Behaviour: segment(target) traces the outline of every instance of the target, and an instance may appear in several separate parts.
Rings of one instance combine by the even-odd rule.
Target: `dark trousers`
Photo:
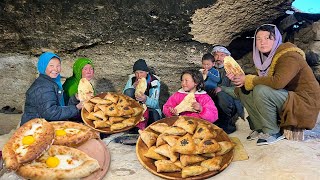
[[[235,123],[239,116],[243,117],[244,112],[243,111],[243,107],[241,104],[240,100],[234,99],[233,97],[222,91],[212,98],[218,110],[218,115],[219,119],[213,124],[215,124],[221,128],[227,133],[229,134],[235,131],[236,131],[236,127]]]

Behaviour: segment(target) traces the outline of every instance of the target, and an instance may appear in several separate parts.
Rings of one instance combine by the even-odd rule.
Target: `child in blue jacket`
[[[218,70],[214,68],[215,63],[214,61],[214,57],[211,53],[207,53],[203,55],[202,60],[202,68],[204,68],[199,70],[202,72],[202,73],[204,80],[205,87],[204,88],[207,93],[211,96],[211,95],[217,86],[220,81],[220,75]]]

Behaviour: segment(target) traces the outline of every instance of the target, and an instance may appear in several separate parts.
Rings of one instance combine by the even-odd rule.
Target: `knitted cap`
[[[140,59],[136,61],[133,66],[133,70],[134,72],[138,70],[144,71],[147,72],[149,71],[149,69],[145,61],[146,60]]]

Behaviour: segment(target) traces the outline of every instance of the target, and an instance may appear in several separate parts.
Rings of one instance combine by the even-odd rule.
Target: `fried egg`
[[[36,132],[41,130],[42,124],[38,123],[33,123],[31,129],[26,131],[21,139],[21,141],[19,141],[17,145],[17,149],[14,151],[18,154],[22,156],[27,152],[27,147],[35,142],[35,138],[34,135]]]
[[[67,134],[76,134],[80,132],[80,130],[79,129],[71,128],[67,128],[65,129],[57,129],[55,132],[57,136],[63,136]]]
[[[67,155],[56,155],[53,157],[48,157],[46,161],[47,166],[50,168],[61,169],[65,170],[66,169],[72,169],[77,167],[84,163],[82,162],[84,161],[73,159],[71,155],[65,154]]]

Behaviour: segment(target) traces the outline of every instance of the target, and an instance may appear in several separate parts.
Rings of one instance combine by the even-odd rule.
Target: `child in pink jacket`
[[[197,70],[187,70],[182,73],[181,78],[181,87],[183,87],[171,96],[169,98],[163,107],[163,112],[166,117],[182,115],[185,116],[189,116],[204,119],[210,122],[215,122],[218,118],[218,111],[213,101],[209,95],[203,90],[204,84],[203,78],[201,72]],[[179,114],[177,112],[174,108],[180,103],[189,92],[194,92],[196,100],[192,105],[193,109],[198,112],[183,112]]]

